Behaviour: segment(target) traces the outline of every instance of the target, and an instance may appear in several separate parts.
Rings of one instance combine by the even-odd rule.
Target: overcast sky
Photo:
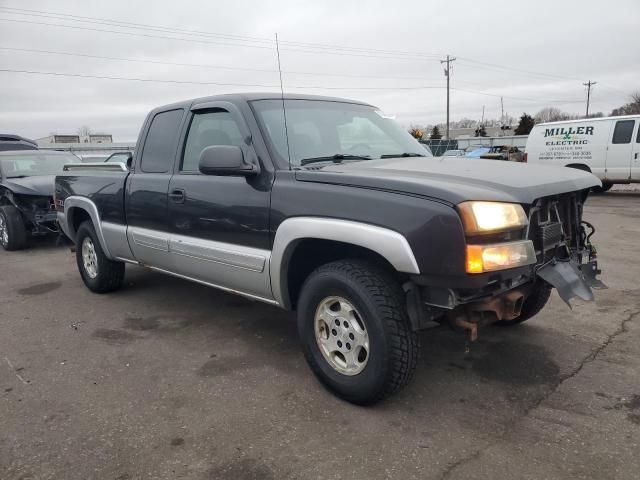
[[[591,80],[598,82],[592,93],[591,111],[607,112],[627,102],[629,94],[640,89],[640,4],[639,0],[516,1],[327,1],[188,0],[141,2],[114,0],[108,2],[64,0],[52,1],[0,0],[0,70],[17,70],[42,73],[0,72],[0,131],[36,138],[53,133],[75,133],[81,125],[89,125],[94,131],[112,133],[117,141],[134,141],[148,109],[178,100],[218,93],[279,90],[274,35],[278,31],[285,91],[324,94],[365,100],[378,106],[405,125],[438,123],[446,120],[445,79],[439,59],[449,54],[458,58],[452,68],[451,119],[481,119],[483,104],[488,118],[500,118],[500,96],[504,96],[504,111],[515,117],[550,105],[572,113],[584,113],[587,92],[581,83]],[[117,77],[121,80],[46,75],[41,73],[73,74],[94,77]],[[131,78],[194,83],[141,82]]]

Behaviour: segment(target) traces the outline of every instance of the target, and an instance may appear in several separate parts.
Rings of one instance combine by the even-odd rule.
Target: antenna
[[[291,159],[289,142],[287,121],[285,104],[283,86],[281,64],[280,57],[278,35],[276,31],[275,36],[277,55],[279,76],[280,84],[282,105],[284,121],[285,136],[287,147],[287,152],[289,164],[291,170]]]

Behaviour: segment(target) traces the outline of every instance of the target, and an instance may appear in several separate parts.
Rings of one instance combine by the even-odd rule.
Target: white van
[[[543,123],[535,125],[528,137],[525,152],[527,162],[576,168],[590,171],[604,182],[600,191],[607,191],[615,183],[640,183],[640,115],[623,116]]]

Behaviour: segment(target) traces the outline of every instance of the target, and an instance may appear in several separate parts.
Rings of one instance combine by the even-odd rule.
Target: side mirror
[[[200,172],[206,175],[219,175],[244,176],[253,175],[258,173],[258,168],[254,165],[245,162],[243,151],[239,146],[227,145],[214,145],[205,148],[200,154],[199,163],[199,168]]]

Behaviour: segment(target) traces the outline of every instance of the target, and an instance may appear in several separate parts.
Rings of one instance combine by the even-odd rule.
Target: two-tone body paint
[[[94,204],[106,232],[102,235],[118,245],[118,251],[131,253],[117,259],[136,262],[193,280],[287,306],[284,277],[287,269],[286,258],[291,247],[311,230],[319,238],[355,244],[380,254],[401,272],[422,278],[425,282],[450,287],[482,289],[487,284],[522,275],[518,269],[486,275],[469,276],[465,272],[465,234],[455,206],[459,201],[482,199],[526,203],[532,201],[536,191],[548,194],[590,187],[594,180],[578,171],[552,183],[542,181],[543,173],[518,170],[492,182],[479,160],[477,169],[468,163],[460,170],[433,158],[390,159],[332,166],[319,171],[290,170],[269,149],[250,106],[251,101],[272,96],[266,95],[227,95],[184,102],[157,109],[150,113],[141,132],[130,172],[74,172],[56,179],[56,196],[64,201],[68,196],[85,198]],[[210,176],[180,172],[180,161],[193,110],[219,105],[230,109],[246,134],[246,145],[242,146],[245,158],[259,166],[260,174],[248,177]],[[139,165],[150,123],[156,114],[176,108],[184,110],[173,160],[173,169],[165,174],[141,173]],[[73,237],[72,214],[65,210],[68,234]],[[173,202],[170,197],[174,191],[184,192],[184,201]],[[296,232],[281,227],[296,218]]]

